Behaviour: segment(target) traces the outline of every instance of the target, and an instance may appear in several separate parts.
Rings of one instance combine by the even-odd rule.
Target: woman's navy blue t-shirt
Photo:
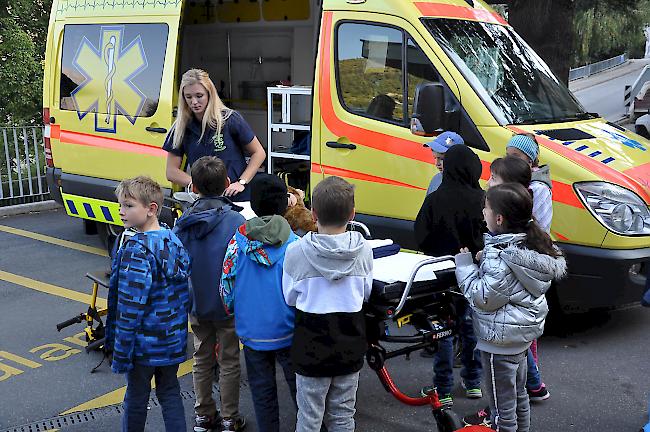
[[[233,111],[223,126],[221,133],[217,133],[214,129],[207,129],[203,139],[199,141],[201,134],[201,124],[194,116],[187,127],[180,148],[173,148],[173,133],[168,134],[162,149],[179,157],[186,156],[188,167],[192,166],[195,161],[204,156],[217,156],[223,161],[227,168],[228,176],[231,182],[237,182],[247,166],[243,148],[253,140],[255,134],[248,124],[238,112]],[[232,197],[232,201],[249,201],[251,195],[247,185],[244,191]]]

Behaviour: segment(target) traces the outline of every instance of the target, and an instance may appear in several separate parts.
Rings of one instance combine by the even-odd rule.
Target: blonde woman
[[[178,116],[162,148],[168,152],[166,170],[166,177],[170,182],[186,187],[191,183],[191,176],[181,169],[183,157],[187,156],[187,163],[189,167],[202,156],[217,156],[226,164],[230,184],[223,194],[235,201],[250,201],[250,194],[247,187],[266,158],[265,151],[252,129],[239,113],[226,107],[218,96],[216,89],[207,72],[199,69],[192,69],[183,74],[180,86]],[[250,162],[246,164],[245,156],[250,156]]]

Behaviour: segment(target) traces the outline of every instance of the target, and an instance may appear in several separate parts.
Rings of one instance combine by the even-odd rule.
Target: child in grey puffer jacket
[[[485,237],[485,249],[476,255],[481,266],[474,264],[471,254],[464,249],[456,257],[456,274],[459,285],[472,308],[475,333],[478,339],[477,347],[481,352],[485,384],[488,394],[493,426],[503,432],[528,432],[530,427],[530,413],[528,396],[526,390],[527,351],[532,341],[542,335],[548,308],[544,293],[550,288],[552,280],[562,278],[566,272],[566,262],[549,237],[532,218],[532,200],[527,190],[521,184],[508,183],[489,188],[483,213],[490,233]]]

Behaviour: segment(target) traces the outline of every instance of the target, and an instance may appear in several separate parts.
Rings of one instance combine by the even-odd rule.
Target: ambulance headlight
[[[576,191],[581,200],[598,221],[611,231],[621,235],[650,235],[650,212],[647,205],[636,193],[617,185],[604,182],[582,182],[574,185]]]

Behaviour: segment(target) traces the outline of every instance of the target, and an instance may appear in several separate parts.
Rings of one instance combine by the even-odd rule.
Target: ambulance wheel
[[[102,243],[102,244],[110,255],[112,256],[113,248],[115,242],[121,232],[123,228],[115,225],[104,223],[97,223],[97,232]]]
[[[436,421],[439,432],[453,432],[462,429],[465,425],[455,412],[451,410],[446,409],[442,409],[436,416]]]

